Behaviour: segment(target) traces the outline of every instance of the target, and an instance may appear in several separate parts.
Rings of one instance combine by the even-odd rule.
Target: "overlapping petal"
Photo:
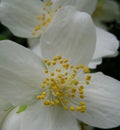
[[[39,0],[34,0],[36,1],[28,0],[24,1],[16,0],[2,0],[0,4],[0,19],[3,25],[7,26],[13,33],[17,36],[28,38],[33,37],[32,34],[34,27],[35,27],[39,24],[39,20],[38,22],[37,17],[43,12],[42,8],[43,4],[44,3]],[[63,6],[64,4],[64,6],[68,5],[72,5],[73,6],[81,11],[89,12],[89,13],[93,12],[94,9],[96,5],[97,1],[98,0],[94,0],[93,4],[89,4],[91,3],[91,0],[75,0],[77,1],[70,0],[66,1],[62,0],[59,1],[55,0],[54,2],[55,6],[56,4],[59,5],[59,4]],[[34,35],[36,36],[40,35],[38,34],[39,35]]]
[[[3,99],[7,100],[14,105],[16,105],[28,102],[29,100],[30,102],[34,99],[35,94],[39,89],[40,84],[44,77],[43,71],[44,67],[42,62],[40,58],[35,55],[29,50],[11,41],[9,41],[5,40],[0,42],[0,83],[0,98]]]
[[[35,129],[34,130],[42,129],[47,130],[67,130],[65,129],[74,130],[80,130],[80,127],[76,119],[67,111],[67,112],[63,110],[60,108],[53,108],[44,106],[38,102],[39,103],[35,104],[27,109],[27,110],[21,113],[16,113],[18,109],[19,108],[17,108],[10,112],[6,119],[5,120],[2,127],[2,130],[9,130],[11,128],[13,130],[19,129],[22,130],[28,129],[31,130]]]
[[[40,128],[44,130],[64,130],[68,129],[71,130],[80,130],[79,125],[77,121],[72,115],[72,114],[67,111],[65,111],[61,108],[56,106],[51,108],[52,107],[48,107],[43,105],[39,102],[38,103],[33,105],[26,110],[24,116],[23,121],[22,119],[21,130],[29,129],[30,130],[38,130]]]
[[[38,21],[39,22],[36,18],[39,16],[42,11],[41,9],[42,7],[42,2],[39,0],[2,0],[0,3],[0,19],[3,25],[4,25],[10,29],[16,36],[24,37],[27,38],[32,37],[32,33],[35,26],[38,25]]]
[[[0,128],[1,130],[1,126],[3,122],[3,121],[7,115],[10,109],[11,110],[13,108],[12,104],[9,103],[5,100],[0,99]]]
[[[69,6],[65,7],[63,7],[56,15],[56,16],[51,25],[47,31],[41,38],[41,52],[43,57],[51,59],[56,55],[61,55],[65,58],[68,58],[72,64],[85,64],[87,65],[89,63],[92,56],[94,52],[96,40],[96,35],[95,28],[90,16],[88,14],[81,12],[76,11],[73,7]]]
[[[38,38],[33,38],[35,39],[31,38],[33,39],[28,39],[28,43],[30,47],[31,50],[36,54],[41,57],[40,48],[40,39]]]
[[[103,29],[97,27],[96,30],[97,37],[96,46],[95,52],[92,59],[91,63],[89,64],[90,68],[95,68],[97,64],[101,63],[102,62],[102,58],[107,57],[112,57],[116,56],[118,52],[117,50],[119,46],[119,42],[114,35],[108,32],[103,30]]]
[[[2,125],[1,130],[20,130],[21,124],[21,123],[23,119],[24,112],[17,114],[19,113],[16,113],[18,109],[18,107],[16,108],[9,113],[6,117]]]
[[[98,66],[96,65],[100,65],[102,62],[102,58],[98,58],[100,59],[96,59],[91,61],[90,62],[88,66],[90,67],[88,68],[94,69]]]
[[[118,126],[120,123],[120,100],[120,82],[110,77],[103,75],[105,74],[99,73],[94,73],[96,74],[92,74],[92,80],[90,86],[89,85],[86,89],[85,87],[85,100],[87,107],[87,108],[86,112],[82,114],[77,112],[75,112],[73,113],[75,117],[76,117],[80,120],[92,126],[103,128],[110,128]]]
[[[97,4],[96,9],[93,14],[93,19],[94,17],[95,22],[99,23],[100,22],[108,22],[114,20],[118,17],[119,17],[120,13],[119,12],[119,5],[116,1],[110,0],[103,0],[101,1],[99,0]]]
[[[74,6],[77,10],[89,13],[89,14],[93,14],[92,13],[95,9],[96,8],[97,0],[53,0],[53,1],[55,5],[59,5],[60,3],[61,6],[65,6],[69,5]]]

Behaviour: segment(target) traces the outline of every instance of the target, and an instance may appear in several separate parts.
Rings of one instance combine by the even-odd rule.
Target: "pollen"
[[[89,76],[88,74],[86,77],[86,80],[90,80],[91,78],[90,74]]]
[[[58,106],[63,108],[63,110],[77,111],[78,112],[84,113],[87,109],[87,105],[85,101],[84,100],[85,94],[84,90],[89,86],[91,79],[92,78],[90,74],[88,74],[90,70],[89,69],[89,68],[83,65],[79,65],[75,66],[71,64],[70,64],[68,59],[64,58],[60,55],[53,57],[51,61],[48,59],[44,59],[43,61],[47,69],[44,70],[45,76],[45,78],[40,86],[41,91],[36,97],[37,100],[41,100],[45,106],[48,106],[53,107]],[[75,101],[76,97],[78,102]]]
[[[72,88],[72,93],[75,93],[76,92],[76,88]]]
[[[51,101],[51,106],[54,106],[55,104],[55,102],[53,101]]]
[[[44,103],[44,105],[50,105],[50,100],[45,100]]]
[[[53,76],[55,75],[54,72],[51,72],[50,75]]]
[[[42,13],[38,16],[36,18],[38,25],[35,26],[32,33],[31,32],[32,36],[37,36],[35,35],[40,36],[41,36],[42,33],[43,35],[44,31],[45,33],[49,25],[55,16],[56,12],[61,8],[61,5],[56,6],[55,8],[54,3],[52,0],[48,0],[47,2],[43,2]]]
[[[68,110],[68,106],[63,106],[64,110]]]
[[[80,105],[79,107],[78,105],[76,108],[76,111],[80,111],[81,109]]]
[[[43,71],[46,73],[48,73],[48,70]]]
[[[70,106],[70,110],[73,111],[74,111],[75,107],[74,109],[74,106]]]

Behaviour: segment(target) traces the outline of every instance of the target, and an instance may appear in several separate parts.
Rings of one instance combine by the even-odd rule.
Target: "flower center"
[[[50,61],[47,59],[44,60],[44,62],[47,67],[48,68],[44,71],[46,75],[46,77],[43,81],[40,87],[41,89],[41,93],[35,97],[39,100],[42,100],[45,106],[53,106],[57,105],[65,110],[69,110],[73,111],[75,110],[83,113],[86,109],[86,104],[84,100],[84,87],[85,87],[90,83],[91,77],[88,73],[89,73],[89,68],[83,65],[74,66],[70,64],[69,63],[68,59],[64,59],[60,56],[56,56]]]
[[[33,37],[34,36],[37,34],[38,35],[39,33],[39,36],[42,36],[40,35],[46,31],[48,26],[51,22],[53,19],[55,15],[59,8],[60,10],[61,6],[62,5],[58,5],[55,9],[53,1],[51,0],[47,2],[44,2],[42,9],[42,13],[43,12],[39,17],[38,15],[37,19],[39,22],[39,23],[34,29],[32,33]]]

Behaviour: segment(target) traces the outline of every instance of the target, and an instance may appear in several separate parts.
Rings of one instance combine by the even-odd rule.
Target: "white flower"
[[[72,18],[72,15],[68,16],[66,16],[70,14],[65,15],[66,8],[72,12],[72,7],[68,7],[68,5],[70,6],[74,6],[77,10],[85,12],[92,14],[96,8],[97,0],[53,0],[52,2],[48,0],[48,3],[40,1],[41,0],[2,0],[0,4],[0,19],[2,23],[3,24],[9,28],[14,34],[18,36],[27,38],[31,38],[39,36],[45,32],[47,31],[50,26],[55,26],[56,30],[59,28],[56,24],[59,21],[61,24],[60,28],[65,23],[66,23],[67,18],[71,16]],[[118,45],[118,41],[115,37],[114,35],[110,34],[110,33],[100,29],[96,29],[97,40],[96,43],[96,50],[94,55],[92,61],[89,66],[91,68],[95,68],[97,64],[101,64],[102,60],[103,57],[112,56],[116,54],[117,53]],[[39,49],[39,45],[34,44],[36,45],[32,48],[35,53],[39,54],[40,53]],[[45,12],[45,8],[49,10]],[[39,43],[39,38],[37,42]],[[57,11],[56,13],[56,9],[57,7]],[[43,19],[43,23],[42,20],[39,19]],[[62,6],[61,7],[61,8],[58,7]]]
[[[92,0],[51,0],[53,1],[49,0],[47,2],[43,2],[39,0],[34,0],[36,1],[30,0],[25,1],[23,0],[2,0],[0,4],[0,19],[2,23],[6,26],[17,36],[28,38],[39,36],[45,31],[46,31],[52,21],[57,14],[57,13],[59,10],[63,10],[65,6],[70,5],[71,5],[77,8],[78,10],[81,9],[81,11],[92,12],[93,9],[95,8],[96,2],[89,7],[88,5]],[[61,22],[61,25],[64,21],[58,18]],[[64,15],[64,13],[60,15]],[[97,0],[93,0],[95,1]]]
[[[45,130],[80,130],[79,126],[78,121],[79,120],[92,126],[103,128],[109,128],[118,126],[120,123],[120,101],[119,103],[120,95],[120,82],[101,73],[95,73],[93,74],[89,73],[89,68],[83,65],[88,65],[91,59],[94,52],[96,40],[96,34],[94,25],[91,20],[90,16],[85,13],[78,12],[73,9],[71,13],[67,8],[66,13],[69,14],[66,22],[61,25],[60,21],[56,22],[55,26],[51,26],[46,33],[41,39],[41,54],[44,59],[45,57],[44,63],[41,58],[34,54],[29,50],[11,41],[0,41],[0,107],[0,114],[3,114],[4,108],[5,107],[7,111],[9,105],[6,108],[4,104],[6,104],[10,104],[10,108],[17,107],[9,113],[4,120],[1,130],[14,130],[18,129],[23,130],[36,130],[40,129]],[[58,29],[54,28],[59,27]]]
[[[102,63],[102,58],[105,57],[103,58],[108,57],[114,57],[118,55],[118,51],[117,51],[119,47],[119,42],[113,34],[106,31],[102,29],[97,27],[96,30],[97,39],[96,44],[96,48],[94,54],[92,58],[92,60],[89,65],[90,68],[95,68],[96,66],[97,65]],[[37,50],[36,50],[37,53],[39,51]],[[37,46],[35,47],[38,49]]]
[[[113,21],[118,18],[120,14],[119,11],[119,6],[117,2],[113,0],[98,0],[98,1],[95,11],[93,13],[93,18],[96,24],[100,26],[105,28],[105,24],[104,26],[103,22],[109,22]]]

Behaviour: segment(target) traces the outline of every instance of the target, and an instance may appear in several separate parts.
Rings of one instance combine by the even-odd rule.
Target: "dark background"
[[[97,69],[93,71],[101,71],[105,74],[115,78],[116,79],[120,80],[120,47],[119,49],[119,55],[117,57],[111,58],[104,58],[102,64],[100,65],[98,65]],[[8,39],[16,42],[26,47],[29,47],[28,43],[27,45],[27,40],[25,39],[16,37],[12,35],[12,34],[7,28],[0,24],[0,35],[4,36],[3,37],[3,39]],[[116,35],[117,39],[118,38],[119,41],[120,39],[120,15],[118,18],[113,21],[109,22],[110,23],[105,23],[108,27],[110,32],[111,32]],[[120,130],[120,127],[116,127],[118,128],[108,129],[105,130]],[[120,0],[116,0],[118,3],[120,6]],[[101,129],[95,128],[95,130],[103,130]]]

